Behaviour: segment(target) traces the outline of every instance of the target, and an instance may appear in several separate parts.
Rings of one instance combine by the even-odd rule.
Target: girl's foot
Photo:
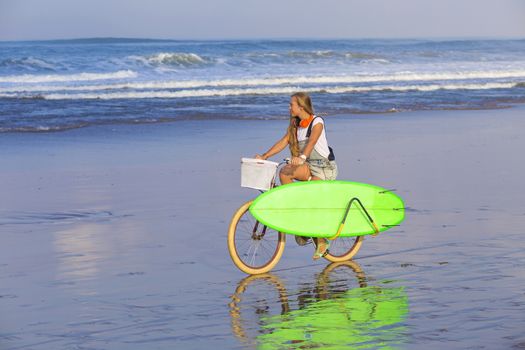
[[[330,242],[326,239],[322,238],[318,238],[316,244],[316,250],[313,256],[313,260],[317,260],[325,256],[328,252],[330,246]]]

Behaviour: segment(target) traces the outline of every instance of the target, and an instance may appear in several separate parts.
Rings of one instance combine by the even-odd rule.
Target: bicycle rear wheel
[[[332,241],[328,253],[323,257],[327,260],[331,262],[342,262],[350,260],[358,251],[360,248],[364,239],[364,236],[358,236],[356,237],[340,237]]]
[[[260,274],[270,271],[277,264],[283,253],[286,239],[285,234],[272,229],[259,223],[251,214],[248,209],[253,201],[248,201],[239,208],[233,216],[228,231],[228,247],[231,258],[235,265],[242,271],[249,274]]]

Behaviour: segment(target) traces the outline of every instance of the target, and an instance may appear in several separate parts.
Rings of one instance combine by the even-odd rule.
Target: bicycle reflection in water
[[[360,266],[352,261],[329,264],[318,276],[314,285],[308,288],[303,285],[297,293],[290,295],[281,279],[273,274],[254,275],[249,276],[240,281],[229,305],[233,333],[245,346],[262,349],[338,348],[342,347],[375,348],[398,346],[405,343],[406,328],[403,323],[408,313],[408,298],[403,287],[390,287],[387,282],[371,286]]]

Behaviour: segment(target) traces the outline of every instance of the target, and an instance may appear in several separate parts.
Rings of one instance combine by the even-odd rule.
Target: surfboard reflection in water
[[[303,284],[298,292],[289,295],[281,278],[271,274],[249,276],[240,282],[229,305],[233,333],[244,345],[265,349],[340,348],[346,346],[354,348],[387,348],[400,346],[406,342],[406,327],[403,323],[408,313],[408,298],[403,287],[390,287],[388,283],[376,283],[369,285],[364,273],[357,263],[350,261],[328,265],[319,275],[314,284]]]

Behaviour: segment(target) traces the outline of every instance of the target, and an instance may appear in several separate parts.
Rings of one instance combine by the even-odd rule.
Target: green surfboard
[[[364,183],[341,181],[311,181],[307,182],[298,182],[277,187],[259,196],[252,204],[249,209],[251,213],[259,222],[280,232],[311,237],[332,237],[342,228],[339,237],[359,236],[378,233],[400,224],[404,218],[404,204],[401,198],[390,190]],[[344,226],[340,226],[344,220]]]

